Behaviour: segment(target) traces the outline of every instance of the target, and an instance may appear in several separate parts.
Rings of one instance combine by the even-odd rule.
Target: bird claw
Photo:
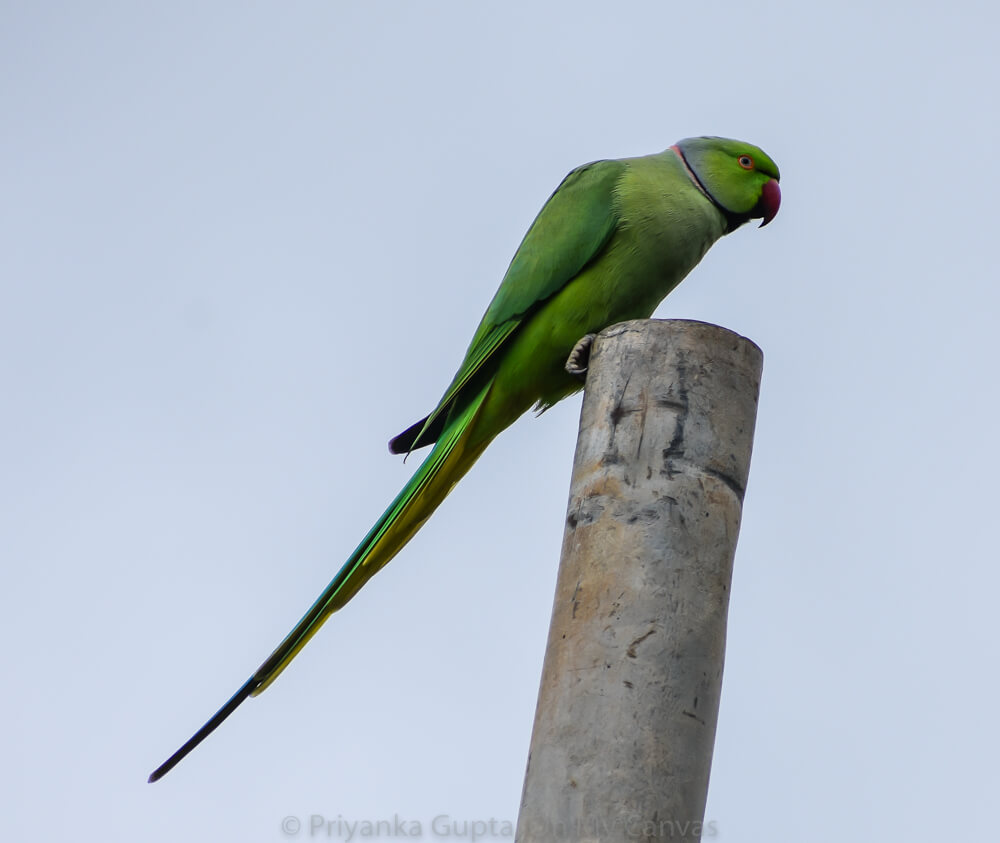
[[[596,338],[596,334],[590,332],[580,339],[573,348],[565,363],[565,369],[569,374],[582,380],[585,380],[589,365],[590,354],[593,343]]]

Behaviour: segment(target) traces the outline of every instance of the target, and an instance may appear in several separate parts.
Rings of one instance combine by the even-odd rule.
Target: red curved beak
[[[754,216],[759,215],[763,217],[760,227],[767,225],[777,214],[780,207],[781,199],[781,193],[777,180],[772,179],[764,184],[760,198],[754,211]]]

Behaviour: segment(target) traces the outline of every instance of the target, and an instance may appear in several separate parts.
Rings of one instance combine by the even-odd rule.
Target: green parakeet
[[[574,169],[552,194],[528,230],[478,328],[456,375],[431,413],[391,440],[389,449],[396,454],[434,445],[428,456],[302,619],[249,679],[199,731],[149,777],[156,782],[245,701],[268,687],[330,615],[348,602],[368,580],[399,552],[498,434],[534,405],[544,409],[581,388],[591,335],[614,323],[650,316],[660,301],[689,273],[716,240],[754,218],[768,224],[780,209],[779,168],[761,149],[743,142],[715,137],[685,139],[659,154],[618,160],[601,160]]]

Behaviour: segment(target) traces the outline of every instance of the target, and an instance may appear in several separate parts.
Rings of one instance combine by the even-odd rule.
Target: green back
[[[467,393],[478,393],[477,389],[467,390],[468,385],[492,374],[510,337],[533,312],[562,288],[601,253],[613,234],[619,222],[615,199],[615,188],[626,166],[622,161],[604,160],[584,165],[569,173],[543,207],[527,232],[477,330],[458,372],[434,411],[428,417],[424,426],[425,431],[442,415],[461,410]],[[413,448],[420,444],[418,436]]]

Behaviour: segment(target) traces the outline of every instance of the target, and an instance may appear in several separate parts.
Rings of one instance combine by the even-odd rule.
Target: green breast
[[[672,149],[663,153],[627,160],[628,168],[619,183],[616,192],[621,223],[615,239],[608,251],[603,281],[615,289],[613,295],[630,314],[614,313],[616,319],[648,317],[667,294],[694,268],[714,242],[725,233],[725,219],[708,198],[695,186]]]

